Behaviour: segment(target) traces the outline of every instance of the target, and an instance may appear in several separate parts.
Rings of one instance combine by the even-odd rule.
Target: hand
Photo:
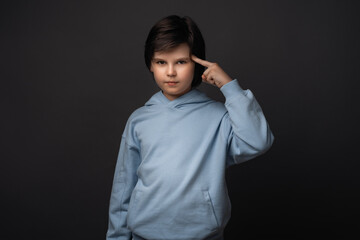
[[[223,70],[217,63],[213,63],[199,58],[194,55],[191,56],[191,57],[193,61],[207,68],[204,72],[202,76],[202,81],[218,87],[219,88],[220,88],[224,85],[232,80],[229,75],[225,72]]]

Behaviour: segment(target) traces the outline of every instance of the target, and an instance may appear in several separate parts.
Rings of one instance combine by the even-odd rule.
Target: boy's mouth
[[[177,84],[179,82],[172,81],[171,81],[164,82],[170,86],[173,86]]]

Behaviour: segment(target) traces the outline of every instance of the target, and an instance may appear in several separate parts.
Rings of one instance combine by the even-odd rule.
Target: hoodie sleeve
[[[112,190],[110,199],[109,214],[109,220],[108,229],[106,237],[107,240],[131,240],[132,234],[127,227],[127,213],[131,195],[134,188],[138,179],[136,173],[138,167],[140,163],[140,158],[139,149],[135,145],[129,144],[125,137],[123,135],[121,142],[116,165],[113,182]]]
[[[253,94],[250,90],[243,90],[236,79],[235,79],[220,88],[226,99],[225,104],[228,113],[224,117],[224,124],[227,125],[225,128],[229,134],[227,142],[228,144],[228,151],[227,166],[240,163],[251,159],[267,151],[271,146],[274,140],[274,137],[270,129],[260,106],[256,100]]]

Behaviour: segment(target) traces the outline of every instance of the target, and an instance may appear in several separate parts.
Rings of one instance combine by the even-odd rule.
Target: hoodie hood
[[[214,101],[205,94],[197,89],[193,89],[181,96],[171,101],[163,94],[162,90],[161,90],[152,96],[145,104],[145,106],[155,106],[153,105],[162,106],[166,106],[175,108],[179,108],[183,107],[187,105],[202,103],[208,102],[210,101]]]

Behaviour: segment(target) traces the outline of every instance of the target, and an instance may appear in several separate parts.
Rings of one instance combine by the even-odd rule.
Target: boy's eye
[[[157,63],[155,64],[162,65],[166,64],[166,62],[162,60],[160,60],[155,62]],[[181,60],[177,61],[177,64],[183,64],[188,63],[184,60]]]

